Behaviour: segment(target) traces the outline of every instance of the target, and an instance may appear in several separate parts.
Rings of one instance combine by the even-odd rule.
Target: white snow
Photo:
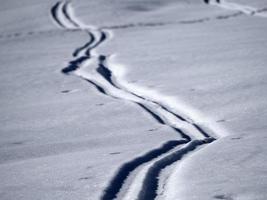
[[[118,199],[214,200],[218,199],[235,200],[267,200],[266,154],[267,88],[266,52],[267,42],[267,0],[225,0],[218,4],[213,1],[208,5],[200,0],[144,0],[140,1],[120,0],[109,1],[105,0],[89,1],[84,0],[60,1],[7,0],[0,3],[0,59],[1,63],[0,84],[0,200],[18,199],[27,200],[114,199],[117,195]]]

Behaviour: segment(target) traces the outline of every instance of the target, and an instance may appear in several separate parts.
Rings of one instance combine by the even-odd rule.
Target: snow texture
[[[200,0],[143,0],[139,1],[121,0],[108,1],[104,0],[90,1],[81,0],[61,1],[6,0],[1,2],[0,15],[0,55],[1,61],[0,110],[2,114],[0,118],[0,199],[45,200],[99,199],[150,200],[155,199],[180,200],[267,200],[266,152],[267,90],[266,50],[267,44],[267,1],[227,0],[205,2]]]

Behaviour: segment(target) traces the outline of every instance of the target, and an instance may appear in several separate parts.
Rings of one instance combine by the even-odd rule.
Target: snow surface
[[[267,1],[229,0],[218,4],[213,1],[208,5],[199,0],[143,0],[139,1],[121,0],[89,0],[61,1],[3,0],[0,9],[0,57],[1,61],[0,112],[0,200],[21,199],[25,200],[76,199],[127,199],[210,200],[215,199],[238,200],[267,200],[266,128],[267,114],[267,72],[266,68],[267,54]]]

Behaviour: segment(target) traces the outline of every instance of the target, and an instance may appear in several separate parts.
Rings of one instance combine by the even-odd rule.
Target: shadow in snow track
[[[187,143],[189,141],[183,140],[175,140],[173,141],[169,141],[164,144],[159,148],[152,150],[148,152],[142,156],[140,156],[124,164],[118,171],[114,177],[110,182],[108,186],[104,191],[104,193],[102,197],[101,196],[101,200],[111,200],[116,198],[119,192],[127,178],[130,174],[134,170],[141,165],[150,161],[169,151],[179,145]]]
[[[93,46],[89,46],[85,54],[88,55],[90,55],[91,51],[92,50],[99,46],[102,42],[106,40],[107,36],[106,32],[100,29],[99,31],[102,32],[100,34],[100,38]]]
[[[81,51],[86,50],[90,47],[91,43],[92,45],[95,40],[95,36],[89,31],[87,31],[88,35],[89,35],[90,39],[87,43],[80,47],[76,49],[75,50],[73,53],[73,57],[77,57]],[[86,56],[90,56],[90,52],[88,52],[87,54],[86,52]]]
[[[260,8],[262,9],[258,9],[257,12],[260,13],[267,12],[267,8]]]
[[[103,89],[105,88],[103,88],[92,81],[87,79],[84,79],[91,84],[101,93],[105,95],[109,96],[105,90]]]
[[[80,25],[73,20],[70,16],[68,12],[68,8],[70,4],[70,2],[67,2],[66,4],[65,2],[62,8],[62,11],[64,15],[73,26],[79,29],[81,29]]]
[[[162,109],[170,113],[180,120],[183,121],[188,122],[185,118],[180,115],[177,114],[169,109],[165,106],[164,106],[160,103],[155,101],[151,101],[161,107]]]
[[[85,62],[93,57],[98,58],[98,63],[94,63],[97,66],[96,71],[110,84],[105,88],[106,84],[98,84],[98,76],[91,78],[87,78],[86,76],[78,75],[83,79],[94,86],[99,92],[110,97],[123,100],[127,100],[135,103],[152,116],[157,122],[168,126],[177,132],[182,136],[183,140],[175,140],[166,142],[160,147],[152,150],[143,155],[136,158],[122,165],[105,190],[101,198],[103,200],[110,200],[116,198],[130,174],[137,168],[143,164],[151,161],[156,158],[165,154],[179,145],[189,143],[185,147],[160,159],[153,164],[146,175],[143,185],[142,190],[139,194],[139,199],[142,200],[154,199],[157,195],[158,179],[160,173],[166,166],[170,165],[179,160],[186,154],[194,150],[200,145],[212,142],[214,139],[209,137],[209,135],[199,126],[189,119],[183,117],[170,109],[166,107],[162,103],[154,101],[148,97],[137,94],[133,91],[121,88],[114,83],[112,79],[116,80],[116,77],[112,77],[113,73],[106,65],[107,56],[95,53],[91,58],[91,51],[95,49],[103,42],[107,39],[107,32],[100,29],[84,29],[69,12],[69,2],[65,3],[59,2],[52,7],[51,12],[53,19],[59,26],[67,31],[72,30],[84,31],[89,34],[90,40],[82,46],[75,49],[72,56],[77,58],[71,61],[70,61],[68,66],[62,69],[62,73],[67,74],[73,72],[82,67],[84,62]],[[157,108],[175,116],[177,120],[186,122],[203,134],[206,139],[202,140],[197,140],[191,141],[191,138],[181,130],[175,127],[165,114],[159,114]],[[121,95],[116,93],[112,94],[112,90],[108,89],[112,87],[118,89],[139,98],[138,100],[130,100]],[[137,23],[137,26],[156,26],[165,25],[165,23]],[[190,21],[186,23],[201,23],[210,19],[209,18]]]
[[[61,70],[63,72],[61,73],[68,74],[76,70],[81,67],[80,66],[80,65],[87,60],[91,58],[87,56],[82,56],[78,58],[69,62],[69,65]]]
[[[156,198],[157,194],[158,185],[160,173],[163,169],[177,161],[182,159],[182,157],[196,149],[199,146],[213,142],[215,140],[212,138],[208,138],[204,140],[196,140],[192,141],[186,146],[167,156],[157,161],[150,167],[142,184],[142,188],[138,196],[138,200],[152,200]]]
[[[200,127],[200,126],[195,123],[192,123],[192,126],[196,128],[204,137],[208,138],[212,137],[205,131],[204,130],[204,129]]]
[[[165,123],[161,117],[156,114],[144,105],[140,103],[135,103],[138,105],[143,109],[149,113],[158,123],[165,125]]]
[[[98,68],[96,70],[99,74],[113,86],[118,89],[120,89],[117,85],[113,83],[112,78],[112,71],[110,70],[105,66],[106,56],[102,55],[100,55],[98,59],[99,63]]]
[[[63,2],[58,2],[52,7],[51,12],[52,17],[54,20],[60,27],[65,29],[66,28],[58,17],[58,11],[62,3]]]
[[[184,133],[182,130],[172,126],[170,126],[175,132],[179,133],[182,138],[188,141],[191,141],[192,140],[190,136]]]

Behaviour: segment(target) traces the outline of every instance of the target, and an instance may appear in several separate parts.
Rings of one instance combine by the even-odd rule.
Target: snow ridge
[[[150,199],[156,199],[161,171],[180,160],[186,155],[195,151],[198,147],[209,144],[215,140],[215,134],[200,125],[189,116],[175,110],[166,103],[159,100],[164,98],[159,93],[158,98],[148,94],[144,95],[135,88],[131,88],[123,84],[117,71],[113,68],[111,69],[109,60],[111,56],[103,55],[96,52],[96,48],[112,36],[111,32],[104,29],[85,25],[74,15],[70,2],[60,1],[55,4],[51,9],[51,15],[54,22],[61,28],[67,31],[72,30],[82,31],[88,34],[90,40],[80,47],[76,48],[73,53],[73,58],[66,67],[61,70],[66,75],[72,74],[81,78],[94,86],[100,93],[119,100],[128,101],[133,103],[140,107],[154,119],[158,123],[169,127],[180,135],[179,140],[167,141],[160,147],[151,150],[143,155],[137,157],[125,163],[118,169],[113,178],[108,184],[101,198],[103,200],[110,200],[120,197],[123,199],[137,199],[141,200]],[[141,168],[141,170],[133,181],[129,180],[129,175]],[[121,193],[123,187],[124,189],[123,195]]]

